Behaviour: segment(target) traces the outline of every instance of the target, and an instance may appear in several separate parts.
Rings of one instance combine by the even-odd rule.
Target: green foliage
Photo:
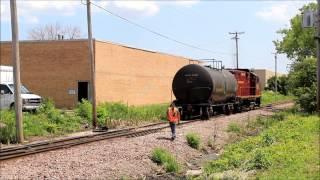
[[[319,179],[319,164],[320,160],[318,155],[319,153],[319,143],[318,139],[320,122],[318,117],[314,115],[307,116],[298,114],[287,113],[283,113],[285,117],[282,118],[283,115],[277,115],[272,118],[260,119],[257,125],[261,124],[267,128],[260,135],[241,140],[241,141],[227,146],[218,160],[208,162],[208,163],[205,167],[205,172],[206,176],[210,176],[211,174],[220,173],[231,170],[240,170],[242,171],[255,170],[256,172],[254,176],[259,179]]]
[[[289,80],[288,79],[289,88],[293,94],[297,97],[297,103],[303,111],[310,113],[315,111],[316,107],[316,59],[315,61],[316,53],[316,49],[314,41],[315,28],[302,28],[301,23],[301,13],[300,13],[292,18],[290,22],[291,23],[290,28],[279,30],[281,31],[277,32],[283,35],[283,39],[279,41],[275,42],[276,47],[278,52],[287,54],[287,57],[293,60],[293,64],[288,76]],[[316,10],[318,4],[314,3],[310,3],[299,10],[302,12],[307,9]]]
[[[78,104],[75,110],[76,114],[81,117],[87,119],[91,121],[92,119],[92,105],[88,100],[82,99],[81,103],[78,103]],[[98,112],[97,113],[98,115]]]
[[[227,132],[240,133],[241,131],[241,126],[240,128],[239,124],[235,123],[231,123],[229,124],[228,125]]]
[[[304,111],[309,112],[314,112],[316,109],[316,59],[314,58],[307,58],[300,62],[295,63],[292,67],[292,69],[290,73],[289,74],[289,82],[290,88],[293,94],[298,97],[297,102]]]
[[[286,101],[291,100],[295,99],[294,98],[293,96],[286,96],[279,93],[276,93],[272,91],[263,91],[262,94],[262,105],[272,104],[273,103]]]
[[[15,120],[15,116],[13,112],[14,111],[0,111],[0,142],[6,144],[10,142],[15,143],[16,141]]]
[[[136,106],[128,106],[122,103],[116,102],[107,102],[98,105],[97,109],[98,125],[101,126],[107,126],[111,128],[121,124],[129,125],[136,124],[143,121],[143,122],[148,121],[152,122],[166,119],[166,110],[168,106],[167,104],[154,105]],[[90,120],[92,119],[91,114],[92,110],[92,106],[90,102],[84,99],[81,103],[79,103],[76,109],[76,114],[81,117]]]
[[[277,78],[277,91],[281,94],[286,96],[287,95],[288,95],[289,88],[288,81],[288,77],[286,76],[281,76]],[[275,76],[273,76],[267,80],[267,86],[266,90],[276,91],[275,90]]]
[[[67,114],[55,108],[53,101],[49,99],[45,99],[36,113],[32,113],[26,112],[23,113],[23,123],[24,133],[25,137],[36,136],[56,135],[68,133],[78,131],[81,129],[81,125],[84,123],[81,118],[72,114]],[[15,116],[13,111],[0,111],[0,124],[4,124],[4,128],[0,128],[0,141],[3,143],[16,143],[15,128]]]
[[[283,35],[283,39],[279,41],[274,41],[276,48],[279,53],[286,53],[288,58],[293,59],[297,61],[300,61],[306,57],[311,56],[315,57],[316,55],[316,49],[314,41],[315,28],[302,28],[302,18],[301,13],[306,9],[316,10],[317,4],[315,3],[311,3],[307,5],[300,9],[300,13],[294,17],[290,20],[290,27],[285,29],[282,29],[277,32],[282,35]]]
[[[163,165],[167,173],[168,172],[173,172],[177,173],[181,168],[174,156],[169,152],[165,149],[161,148],[156,148],[152,151],[151,160],[159,165]]]
[[[199,135],[195,133],[189,133],[186,135],[186,139],[189,146],[195,149],[199,149],[200,143],[201,140]]]

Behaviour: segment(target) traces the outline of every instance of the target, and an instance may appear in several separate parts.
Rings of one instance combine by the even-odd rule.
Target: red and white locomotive
[[[207,119],[217,113],[222,113],[229,114],[235,112],[240,112],[246,109],[253,109],[260,106],[261,100],[261,92],[259,84],[259,78],[254,73],[247,69],[226,69],[220,68],[220,69],[194,64],[190,64],[181,68],[175,75],[172,84],[172,89],[176,99],[174,102],[180,110],[182,119],[190,119],[198,117],[203,119]]]

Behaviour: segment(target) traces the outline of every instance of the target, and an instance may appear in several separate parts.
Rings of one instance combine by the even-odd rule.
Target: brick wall
[[[189,60],[184,58],[170,55],[127,47],[120,45],[98,41],[95,41],[96,73],[96,95],[98,103],[109,101],[123,101],[121,102],[137,105],[147,104],[168,103],[171,99],[171,85],[173,77],[177,70],[183,66],[189,64]],[[78,85],[78,81],[86,81],[90,82],[90,65],[88,59],[88,51],[87,40],[65,40],[61,41],[22,41],[20,45],[21,69],[21,80],[31,91],[44,97],[51,97],[59,108],[72,108],[77,104],[78,98],[77,94],[69,95],[67,90],[71,89],[77,91]],[[11,43],[1,42],[0,46],[1,52],[1,65],[11,65]],[[172,95],[173,100],[175,95]]]
[[[21,41],[20,46],[21,72],[21,82],[31,91],[44,97],[49,97],[53,99],[58,107],[65,108],[73,108],[77,102],[77,95],[69,95],[68,92],[69,89],[77,90],[77,81],[88,81],[90,76],[89,72],[90,72],[88,60],[88,54],[87,41],[83,40],[78,40],[74,41]],[[0,56],[1,60],[0,65],[12,65],[11,52],[11,43],[2,42],[0,46],[1,51]]]
[[[136,49],[119,45],[97,41],[95,42],[96,64],[96,93],[98,102],[111,101],[121,101],[125,103],[137,105],[148,104],[169,103],[171,99],[171,88],[173,76],[182,66],[189,64],[189,60],[185,58],[154,52]],[[174,100],[174,95],[172,97]]]

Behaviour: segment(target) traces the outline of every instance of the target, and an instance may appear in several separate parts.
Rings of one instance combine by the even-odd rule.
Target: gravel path
[[[230,122],[236,122],[243,123],[249,119],[253,119],[259,115],[268,115],[271,113],[263,110],[255,110],[244,113],[215,118],[208,121],[201,121],[183,126],[177,129],[177,139],[172,142],[167,138],[170,137],[170,130],[166,129],[157,133],[139,137],[131,138],[121,138],[101,141],[79,146],[37,154],[15,159],[0,162],[0,179],[118,179],[124,177],[130,177],[130,179],[135,179],[143,177],[148,174],[161,171],[161,167],[154,164],[149,157],[153,148],[158,147],[162,147],[167,149],[176,155],[178,161],[184,164],[190,159],[201,156],[200,152],[191,148],[186,144],[185,135],[189,132],[196,132],[201,135],[203,144],[207,142],[208,138],[213,136],[213,134],[217,134],[217,142],[221,147],[228,141],[228,135],[225,130]],[[278,106],[284,107],[293,105],[289,104]]]

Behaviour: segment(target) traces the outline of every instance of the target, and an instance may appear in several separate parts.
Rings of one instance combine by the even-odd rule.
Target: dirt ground
[[[228,116],[215,117],[207,121],[201,121],[178,127],[177,132],[177,138],[174,142],[169,140],[170,134],[170,130],[166,129],[154,134],[132,138],[120,138],[95,142],[88,144],[28,156],[0,162],[0,179],[117,179],[126,178],[135,179],[144,178],[148,175],[154,174],[163,173],[162,168],[153,163],[150,159],[151,151],[156,147],[162,147],[167,149],[174,154],[180,163],[187,168],[192,160],[201,158],[203,155],[202,151],[193,149],[187,145],[185,135],[190,132],[197,132],[201,137],[203,146],[207,145],[208,139],[215,136],[217,149],[221,148],[227,143],[232,140],[226,130],[229,123],[234,122],[243,124],[261,115],[270,115],[272,112],[261,109]],[[284,108],[292,106],[292,103],[282,105],[278,105],[277,108]]]

